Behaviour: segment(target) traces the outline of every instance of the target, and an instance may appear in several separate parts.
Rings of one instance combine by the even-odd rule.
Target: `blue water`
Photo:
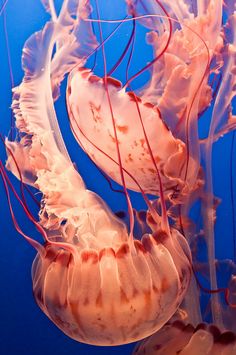
[[[60,331],[54,325],[41,311],[33,300],[30,271],[35,252],[15,230],[10,215],[2,183],[0,181],[0,354],[7,355],[42,355],[55,354],[59,355],[95,354],[131,354],[133,345],[110,348],[88,346],[71,340]],[[45,12],[39,0],[9,0],[5,10],[6,21],[10,52],[11,66],[13,73],[14,85],[20,84],[23,73],[21,67],[21,54],[24,43],[31,34],[42,28],[49,17]],[[233,257],[232,214],[232,194],[230,190],[230,154],[232,135],[231,133],[217,143],[214,153],[214,183],[216,195],[224,199],[218,210],[216,241],[218,257]],[[89,188],[99,193],[109,204],[113,210],[126,209],[125,200],[110,190],[107,183],[78,147],[70,131],[67,120],[63,96],[57,104],[58,114],[63,133],[71,158],[77,165]],[[0,131],[7,136],[10,129],[11,113],[10,109],[11,101],[11,80],[4,31],[4,15],[0,19]],[[28,221],[17,203],[13,202],[14,212],[23,230],[31,236],[38,237],[33,227]],[[137,208],[143,207],[141,200],[136,194],[131,194]],[[3,162],[5,159],[4,148],[0,143],[0,155]],[[137,68],[142,67],[142,56],[137,61]],[[37,213],[36,207],[31,201],[32,212]],[[235,178],[235,158],[232,166]],[[11,178],[14,185],[18,186],[16,179]],[[118,47],[117,41],[114,50],[114,56]],[[59,5],[62,1],[56,1]],[[234,146],[234,157],[236,151]]]

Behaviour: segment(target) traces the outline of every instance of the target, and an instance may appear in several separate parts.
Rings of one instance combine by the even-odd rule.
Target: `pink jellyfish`
[[[34,186],[43,193],[38,226],[44,237],[45,245],[29,240],[38,252],[32,267],[33,288],[36,301],[45,314],[67,335],[81,342],[98,345],[123,344],[144,338],[163,328],[160,332],[142,345],[137,349],[150,349],[148,344],[163,344],[163,333],[170,328],[170,338],[180,335],[184,345],[197,343],[202,334],[192,335],[193,328],[185,343],[184,331],[176,332],[176,322],[162,328],[178,309],[185,296],[182,307],[193,327],[202,321],[199,309],[198,289],[193,277],[190,283],[192,269],[206,269],[196,259],[193,247],[199,243],[199,236],[195,237],[188,213],[194,202],[200,200],[203,212],[202,221],[208,253],[207,270],[210,280],[212,321],[223,331],[225,326],[217,282],[214,246],[214,231],[215,207],[211,173],[212,145],[220,136],[235,128],[235,118],[232,114],[231,104],[235,91],[235,38],[232,29],[235,25],[234,4],[229,3],[225,10],[229,22],[222,28],[223,1],[152,1],[132,0],[123,1],[128,11],[123,19],[102,18],[99,0],[91,7],[90,1],[64,0],[59,15],[55,12],[54,1],[43,0],[43,4],[52,17],[41,32],[35,34],[26,42],[23,53],[24,80],[14,91],[12,106],[19,135],[17,141],[6,140],[8,155],[7,168],[24,183]],[[69,72],[66,97],[69,118],[72,130],[79,144],[101,170],[110,178],[121,184],[127,201],[129,216],[129,232],[123,222],[113,214],[99,196],[86,188],[82,178],[71,161],[59,129],[54,104],[60,94],[60,83]],[[126,22],[132,24],[132,30],[125,49],[112,68],[108,68],[106,45]],[[134,74],[132,68],[139,26],[145,29],[147,43],[153,48],[153,59]],[[134,214],[128,189],[140,192],[148,207],[143,219],[141,213]],[[199,119],[214,101],[214,105],[208,137],[200,140]],[[114,74],[126,57],[125,80],[119,81]],[[133,82],[146,72],[152,74],[145,85],[137,88]],[[210,350],[214,342],[207,326],[203,333]],[[102,57],[103,75],[94,74],[100,53]],[[105,36],[103,25],[116,24],[115,29]],[[139,221],[143,236],[136,238],[135,227]],[[92,70],[88,63],[91,56],[96,57]],[[152,194],[156,200],[150,201],[146,194]],[[7,178],[1,168],[3,178],[7,184]],[[192,246],[193,262],[190,250]]]
[[[184,180],[180,172],[174,173],[170,163],[164,169],[164,173],[159,172],[160,167],[153,163],[158,178],[144,186],[143,180],[135,177],[135,171],[128,172],[129,177],[141,191],[148,206],[147,218],[144,222],[146,231],[140,240],[134,237],[134,216],[127,188],[126,168],[122,164],[123,156],[119,150],[120,141],[113,130],[113,143],[117,150],[117,156],[108,150],[111,166],[118,168],[128,205],[130,220],[130,232],[121,220],[114,215],[100,197],[87,189],[80,175],[71,161],[61,135],[54,107],[54,102],[60,93],[60,84],[66,73],[75,70],[86,77],[85,65],[90,55],[104,45],[103,39],[98,45],[90,19],[91,9],[89,1],[64,0],[58,16],[55,10],[53,1],[42,1],[51,15],[51,19],[42,30],[29,38],[24,47],[22,61],[25,74],[22,83],[14,89],[12,106],[18,135],[15,141],[6,140],[8,156],[7,167],[22,182],[33,186],[43,193],[37,227],[41,232],[45,241],[44,246],[26,237],[36,249],[37,253],[32,269],[33,290],[36,301],[45,314],[67,335],[79,341],[96,345],[114,345],[123,344],[141,339],[159,330],[177,310],[187,290],[191,276],[191,254],[186,240],[180,231],[170,225],[166,211],[165,191],[178,184],[177,174],[181,175],[181,186]],[[175,165],[180,170],[187,152],[183,142],[172,136],[156,111],[155,116],[159,121],[160,137],[163,133],[168,141],[167,147],[171,156],[181,156],[182,162]],[[150,202],[146,195],[148,191],[160,193],[160,207]],[[116,105],[108,100],[102,103],[115,126],[112,108]],[[117,89],[117,82],[105,76],[105,93],[109,83]],[[93,86],[100,97],[98,81],[95,76]],[[1,171],[7,192],[7,178],[2,168]],[[161,159],[165,161],[166,157],[159,145]],[[30,219],[30,214],[23,200],[22,205]],[[135,96],[131,94],[128,97],[136,102]],[[172,173],[176,182],[170,182]],[[85,88],[79,88],[82,96]],[[146,138],[143,130],[143,138],[146,146]],[[153,116],[155,110],[149,108]],[[157,184],[157,188],[152,188],[152,184]],[[69,110],[74,108],[72,103]]]
[[[131,43],[135,41],[136,22],[150,30],[146,35],[148,43],[153,47],[154,59],[137,73],[131,76],[129,74],[131,64],[127,65],[126,82],[122,83],[111,77],[115,69],[107,70],[105,48],[104,52],[104,77],[100,78],[94,74],[92,70],[85,68],[74,69],[69,76],[67,94],[67,103],[72,129],[77,140],[86,152],[102,170],[113,179],[121,183],[121,178],[117,161],[117,144],[119,144],[119,154],[124,172],[125,182],[128,188],[140,191],[139,184],[145,192],[159,196],[161,188],[165,197],[183,199],[195,190],[201,184],[199,174],[199,144],[197,134],[197,117],[209,104],[212,97],[211,89],[207,82],[209,74],[209,64],[220,43],[219,32],[221,28],[221,12],[218,17],[213,18],[215,11],[221,11],[221,7],[220,3],[210,7],[207,20],[201,15],[194,17],[192,13],[187,11],[187,6],[180,1],[178,6],[184,7],[185,13],[177,13],[177,9],[173,8],[173,15],[169,10],[168,2],[160,2],[155,0],[150,2],[138,1],[127,1],[128,12],[132,17],[123,21],[131,21],[133,16],[133,30],[130,39]],[[132,82],[147,70],[151,70],[151,77],[148,83],[143,87],[133,90]],[[102,33],[101,24],[105,22],[117,22],[98,19]],[[205,43],[209,40],[210,46]]]

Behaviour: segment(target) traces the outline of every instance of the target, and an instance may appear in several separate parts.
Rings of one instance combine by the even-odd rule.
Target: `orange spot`
[[[159,289],[154,285],[153,284],[152,288],[155,293],[159,293]]]
[[[92,112],[93,118],[95,122],[101,121],[101,117],[100,117],[99,113],[101,109],[101,105],[96,106],[93,102],[90,101],[89,104],[90,107]]]
[[[134,92],[129,92],[127,93],[131,100],[129,101],[139,102],[143,101],[137,96],[136,96]]]
[[[153,108],[155,106],[151,103],[146,102],[145,104],[144,102],[144,106],[149,108]]]
[[[83,251],[82,251],[81,255],[81,259],[82,263],[86,263],[90,261],[93,265],[94,264],[98,262],[98,255],[96,251],[94,251],[88,250],[90,251],[85,250]]]
[[[144,291],[145,302],[147,306],[150,305],[151,301],[151,292],[149,289],[148,291]]]
[[[124,243],[124,245],[123,243],[117,251],[116,254],[117,259],[118,258],[122,258],[129,253],[130,249],[128,244]]]
[[[155,162],[159,163],[161,160],[162,159],[158,156],[154,156]]]
[[[120,288],[120,293],[121,303],[129,303],[129,300],[127,296],[122,288]]]
[[[142,146],[143,147],[145,143],[145,139],[141,138],[143,139],[140,139],[140,142]]]
[[[96,106],[93,102],[89,101],[90,108],[97,112],[100,112],[101,108],[101,105]]]
[[[83,79],[87,79],[90,74],[90,70],[83,70],[85,71],[81,71],[81,75]]]
[[[102,295],[101,291],[100,291],[97,297],[96,302],[96,306],[101,308],[103,304],[102,299]]]
[[[99,260],[100,260],[105,256],[110,256],[115,257],[115,252],[113,248],[104,248],[100,250],[99,255]]]
[[[88,79],[89,82],[91,83],[95,83],[101,80],[100,79],[99,77],[95,75],[91,75]]]
[[[88,70],[87,68],[83,67],[79,67],[78,70],[80,72]]]
[[[125,134],[128,132],[128,126],[121,126],[117,125],[117,129],[121,132]]]
[[[133,160],[131,153],[129,153],[128,155],[128,159],[131,163]]]
[[[121,88],[122,86],[122,85],[121,81],[120,81],[116,79],[111,77],[107,77],[106,80],[107,78],[107,83],[112,85],[118,88]]]
[[[162,281],[161,286],[161,290],[164,294],[169,288],[169,284],[166,278],[163,278]]]
[[[152,168],[148,168],[148,169],[151,173],[155,173],[156,171],[156,170]]]
[[[144,246],[140,241],[136,240],[134,240],[134,245],[138,253],[140,250],[140,252],[145,253],[147,252]]]

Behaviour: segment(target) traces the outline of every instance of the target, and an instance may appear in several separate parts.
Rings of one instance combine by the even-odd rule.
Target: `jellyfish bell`
[[[104,79],[94,75],[91,71],[85,68],[80,68],[73,71],[69,76],[67,92],[67,104],[72,130],[77,140],[86,152],[103,171],[114,180],[120,183],[120,174],[117,162],[117,153],[116,140],[118,141],[127,187],[134,190],[138,190],[137,183],[129,175],[134,176],[138,183],[146,193],[159,194],[157,171],[159,168],[163,186],[165,192],[173,191],[174,187],[182,191],[184,184],[184,167],[187,157],[185,144],[179,139],[175,139],[165,123],[160,116],[160,112],[156,106],[143,101],[132,92],[127,92],[121,87],[121,83],[111,77],[106,78],[107,89],[104,84]],[[111,117],[111,108],[115,121],[117,137],[115,137],[113,123]],[[143,125],[145,127],[148,143],[145,139]],[[151,151],[147,145],[150,141]]]
[[[32,275],[34,295],[37,303],[44,312],[65,334],[78,341],[96,345],[116,345],[128,343],[144,338],[163,326],[176,310],[181,302],[189,282],[191,271],[190,264],[180,246],[172,250],[151,235],[145,235],[140,242],[135,240],[132,246],[128,239],[118,247],[90,248],[81,248],[78,243],[73,253],[64,249],[49,245],[45,247],[45,256],[37,255],[32,268]],[[181,238],[177,232],[173,231],[173,241],[177,246]]]
[[[45,246],[35,258],[32,269],[32,276],[34,295],[37,303],[45,313],[65,334],[79,341],[96,345],[116,345],[131,342],[142,338],[152,333],[164,324],[176,310],[181,302],[188,286],[191,274],[191,257],[185,240],[178,231],[173,229],[170,237],[165,232],[157,231],[142,237],[141,241],[132,239],[128,234],[124,225],[116,219],[97,195],[85,189],[77,178],[77,172],[68,168],[66,174],[56,174],[58,186],[64,186],[64,190],[55,188],[55,172],[43,170],[47,180],[39,174],[38,166],[34,166],[38,172],[37,187],[42,186],[45,194],[41,214],[41,223],[47,234]]]
[[[36,301],[45,314],[67,335],[79,341],[96,345],[115,345],[129,343],[149,335],[164,325],[175,312],[182,300],[187,289],[191,276],[191,257],[188,245],[179,231],[169,226],[168,222],[149,204],[150,211],[146,223],[150,231],[144,234],[140,240],[135,239],[132,228],[129,234],[127,228],[110,210],[100,197],[86,188],[84,182],[70,159],[59,129],[53,102],[57,97],[60,83],[66,73],[75,67],[84,65],[89,54],[97,44],[93,37],[83,43],[80,39],[81,31],[91,34],[91,23],[84,20],[89,14],[89,7],[84,8],[80,17],[81,4],[88,5],[87,1],[81,3],[75,0],[64,1],[58,18],[54,10],[53,1],[43,1],[53,20],[46,24],[43,30],[32,36],[25,44],[22,60],[25,75],[21,84],[14,90],[12,107],[15,117],[18,133],[16,141],[5,140],[8,154],[7,167],[23,183],[32,185],[42,193],[41,207],[37,226],[42,233],[45,242],[44,246],[31,242],[38,252],[34,261],[32,269],[33,288]],[[24,210],[29,213],[27,207],[22,203]],[[2,168],[0,174],[6,178]]]
[[[114,180],[121,183],[117,153],[118,144],[127,187],[134,190],[138,190],[138,183],[147,194],[160,195],[158,176],[160,174],[165,196],[169,198],[177,193],[179,200],[183,201],[202,185],[199,152],[199,142],[197,134],[198,117],[209,105],[212,99],[212,89],[208,83],[209,75],[215,70],[210,68],[210,63],[215,58],[222,47],[221,28],[221,16],[222,6],[221,2],[209,1],[207,5],[201,5],[195,15],[183,1],[179,2],[178,9],[167,1],[152,1],[147,4],[141,1],[127,1],[127,10],[133,17],[127,21],[136,21],[147,29],[147,42],[153,47],[154,59],[136,74],[129,77],[130,66],[127,68],[126,83],[121,83],[113,77],[107,76],[113,74],[113,69],[102,77],[95,75],[90,69],[84,68],[75,69],[69,75],[67,91],[67,106],[73,133],[78,142],[94,162]],[[152,72],[149,80],[143,87],[133,90],[131,82],[146,70]],[[130,43],[135,40],[135,31],[131,34]],[[98,18],[100,27],[106,20]],[[127,46],[121,59],[129,52]],[[119,66],[121,58],[113,67]],[[106,55],[104,49],[104,63],[106,63]],[[129,175],[135,177],[136,183]]]
[[[166,355],[164,354],[174,355],[179,353],[186,355],[218,355],[222,354],[227,355],[231,355],[236,353],[236,336],[233,332],[227,331],[220,331],[220,329],[213,325],[202,323],[195,327],[182,321],[177,321],[169,323],[162,328],[159,333],[146,339],[135,348],[133,354],[138,355],[146,354],[155,355]]]

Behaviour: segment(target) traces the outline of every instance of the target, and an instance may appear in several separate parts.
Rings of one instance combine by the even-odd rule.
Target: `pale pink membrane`
[[[37,303],[49,318],[67,335],[79,341],[97,345],[123,344],[140,339],[151,334],[160,328],[175,312],[182,300],[188,286],[191,274],[191,258],[188,246],[182,235],[175,229],[163,231],[160,227],[159,221],[153,207],[149,212],[151,234],[145,234],[140,241],[134,239],[132,233],[128,234],[126,227],[109,209],[99,196],[86,189],[84,182],[71,161],[60,133],[53,102],[58,97],[60,84],[66,73],[76,66],[80,67],[84,65],[88,56],[97,46],[90,22],[85,21],[91,13],[88,1],[65,0],[58,16],[52,0],[43,2],[52,17],[52,21],[46,24],[42,31],[35,33],[25,44],[22,61],[25,74],[23,81],[14,91],[12,105],[20,138],[16,142],[5,141],[9,151],[7,168],[25,183],[30,184],[39,189],[43,194],[40,213],[40,223],[46,234],[45,253],[37,254],[32,267],[33,290]],[[13,156],[17,162],[16,166]]]
[[[114,180],[121,183],[117,154],[116,143],[110,109],[108,101],[110,99],[115,120],[123,168],[125,169],[125,180],[129,189],[139,190],[137,183],[132,179],[132,175],[146,193],[159,194],[159,184],[156,170],[151,158],[143,132],[140,116],[141,115],[151,147],[155,162],[161,173],[163,187],[166,192],[173,192],[173,188],[179,185],[179,189],[183,188],[183,169],[186,158],[186,151],[184,143],[180,140],[174,138],[171,132],[161,119],[158,110],[144,102],[138,102],[138,107],[134,96],[126,92],[119,82],[108,78],[109,99],[106,94],[106,89],[102,78],[96,76],[88,69],[81,70],[76,69],[71,72],[68,82],[67,95],[67,103],[72,129],[77,140],[94,162]]]
[[[139,184],[144,192],[158,195],[160,191],[157,170],[158,169],[161,177],[164,193],[169,196],[173,195],[173,191],[181,192],[185,195],[198,184],[195,180],[195,170],[199,170],[192,158],[189,158],[189,175],[187,181],[185,177],[187,152],[184,142],[179,139],[175,138],[161,118],[159,109],[146,100],[142,100],[126,90],[118,81],[108,77],[106,87],[102,78],[95,76],[92,71],[86,69],[82,70],[76,69],[70,73],[67,91],[67,105],[73,132],[78,142],[94,162],[110,177],[121,184],[120,170],[118,162],[116,140],[118,141],[125,181],[129,189],[140,191]],[[111,115],[110,104],[115,121],[117,138],[115,137]],[[146,137],[145,138],[143,125],[145,128]]]
[[[145,87],[135,91],[138,97],[128,94],[127,87],[123,87],[116,81],[110,79],[106,88],[102,78],[94,76],[92,72],[75,70],[70,74],[67,93],[67,102],[72,129],[77,140],[94,162],[113,179],[121,183],[114,132],[109,104],[109,100],[115,121],[122,163],[125,173],[125,180],[128,188],[139,191],[138,187],[129,175],[133,175],[146,193],[159,194],[159,184],[156,170],[159,170],[165,195],[171,199],[176,191],[182,200],[201,185],[201,180],[199,176],[199,144],[197,130],[198,116],[210,103],[212,95],[210,87],[207,83],[208,79],[208,65],[222,44],[220,33],[221,25],[221,2],[210,4],[206,13],[201,9],[195,18],[188,5],[181,1],[173,5],[167,1],[161,2],[162,6],[166,6],[167,12],[163,11],[157,0],[147,1],[127,1],[128,9],[137,16],[145,16],[137,21],[151,30],[147,36],[147,41],[153,46],[154,56],[158,58],[150,67],[151,79]],[[172,18],[172,31],[170,34],[169,19],[167,15],[169,10]],[[198,7],[203,7],[203,2],[198,2]],[[169,46],[164,49],[170,38]],[[105,94],[107,89],[109,93],[109,97]]]

